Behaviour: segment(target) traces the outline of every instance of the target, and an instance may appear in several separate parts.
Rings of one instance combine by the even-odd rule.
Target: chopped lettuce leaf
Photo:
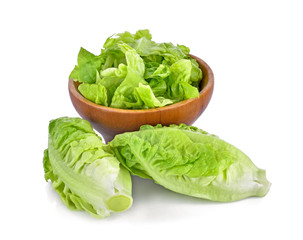
[[[172,101],[170,99],[166,99],[156,98],[150,86],[148,85],[144,85],[140,83],[139,84],[139,85],[134,91],[137,99],[142,101],[142,105],[147,108],[163,107],[163,106],[167,105],[172,104]]]
[[[197,62],[189,56],[189,48],[183,45],[176,46],[171,43],[157,43],[152,40],[152,36],[148,29],[139,30],[134,34],[127,32],[112,35],[105,41],[99,57],[81,48],[78,57],[78,64],[70,74],[70,78],[80,82],[85,83],[79,90],[85,98],[98,104],[115,108],[138,109],[154,108],[172,104],[187,99],[199,97],[199,87],[202,77],[202,72]],[[87,85],[92,83],[92,87]],[[149,99],[145,98],[149,95]]]
[[[174,100],[179,101],[186,99],[194,98],[199,96],[199,92],[197,88],[190,85],[189,83],[191,75],[192,70],[191,72],[192,65],[190,60],[182,59],[171,65],[169,79],[167,83],[168,87],[167,95],[172,99],[176,99]]]
[[[105,87],[103,85],[99,84],[93,84],[83,83],[79,85],[78,89],[81,94],[87,99],[93,102],[104,106],[108,106],[107,95],[107,91]]]
[[[78,65],[76,66],[75,67],[70,76],[71,79],[75,79],[73,80],[76,81],[87,83],[94,83],[96,80],[96,73],[100,68],[103,60],[102,56],[96,56],[83,48],[81,48],[78,55]]]

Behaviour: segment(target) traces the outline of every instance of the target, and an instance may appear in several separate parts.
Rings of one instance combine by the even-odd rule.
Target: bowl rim
[[[80,101],[85,103],[86,104],[91,106],[91,107],[99,109],[103,111],[113,112],[128,113],[140,113],[144,112],[145,113],[161,111],[177,108],[195,101],[198,99],[198,97],[191,99],[187,99],[170,105],[156,108],[146,109],[122,109],[109,107],[97,104],[93,102],[92,102],[81,95],[81,94],[75,86],[74,81],[73,79],[69,79],[68,84],[68,86],[70,93]],[[202,73],[205,77],[204,73],[208,75],[208,80],[207,84],[203,87],[199,93],[199,98],[202,97],[207,91],[211,90],[214,84],[214,77],[213,73],[211,69],[206,62],[201,59],[195,55],[189,54],[189,56],[197,60],[197,62],[201,62],[207,71]]]

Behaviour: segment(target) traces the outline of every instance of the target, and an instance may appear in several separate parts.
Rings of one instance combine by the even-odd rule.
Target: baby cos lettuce
[[[202,72],[196,60],[189,57],[189,48],[182,45],[175,46],[171,43],[157,43],[151,40],[151,35],[149,30],[140,30],[133,34],[126,32],[117,34],[108,38],[104,44],[101,54],[97,56],[81,48],[78,57],[78,63],[70,75],[69,78],[82,83],[78,89],[84,97],[98,104],[115,108],[132,109],[143,109],[160,107],[175,103],[187,99],[194,98],[199,96],[199,84],[202,78]]]
[[[207,133],[194,127],[188,126],[182,124],[179,126],[172,125],[169,127],[163,127],[160,125],[153,127],[148,125],[141,127],[140,131],[121,134],[116,136],[113,141],[109,143],[119,161],[133,174],[145,178],[153,179],[157,183],[173,191],[192,196],[217,201],[229,202],[238,200],[252,196],[257,196],[261,197],[266,195],[271,185],[266,178],[265,171],[257,168],[247,156],[237,148],[213,135]]]
[[[43,162],[46,181],[51,180],[53,184],[53,188],[58,192],[63,202],[69,209],[76,210],[85,210],[95,217],[102,218],[110,215],[110,212],[118,212],[126,210],[132,205],[131,188],[132,184],[129,172],[122,166],[109,149],[102,141],[99,136],[95,134],[89,122],[78,118],[68,118],[65,117],[50,121],[49,128],[49,137],[48,148],[44,152],[44,157]]]
[[[257,168],[247,156],[237,148],[213,135],[194,127],[184,125],[165,127],[158,125],[154,127],[147,125],[141,127],[140,131],[124,133],[116,136],[108,145],[103,144],[99,136],[95,134],[88,121],[78,118],[71,118],[63,117],[51,121],[49,125],[49,137],[48,148],[44,152],[43,162],[46,181],[51,180],[54,188],[59,194],[61,199],[68,208],[74,210],[85,210],[95,217],[102,218],[110,215],[110,212],[118,212],[126,210],[132,205],[130,172],[143,178],[151,178],[157,183],[173,191],[191,196],[217,201],[227,202],[234,201],[253,196],[264,197],[270,189],[270,183],[266,178],[265,171]]]

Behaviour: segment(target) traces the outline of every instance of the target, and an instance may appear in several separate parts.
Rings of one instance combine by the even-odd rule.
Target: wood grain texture
[[[74,82],[71,78],[69,81],[68,87],[71,100],[74,107],[81,117],[89,121],[96,130],[101,133],[105,140],[107,142],[112,140],[116,134],[119,134],[124,132],[135,131],[139,129],[141,125],[147,124],[154,125],[159,124],[166,125],[184,123],[190,125],[195,122],[197,118],[201,115],[206,108],[211,98],[214,86],[214,76],[210,67],[201,59],[192,55],[190,56],[196,59],[203,73],[203,77],[200,88],[199,98],[185,100],[181,102],[167,106],[159,108],[143,110],[135,110],[119,109],[102,106],[94,103],[84,98],[78,90],[79,82]]]

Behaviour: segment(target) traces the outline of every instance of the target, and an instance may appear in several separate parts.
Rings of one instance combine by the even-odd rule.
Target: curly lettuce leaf
[[[199,92],[197,88],[190,85],[190,81],[192,70],[192,65],[191,61],[186,59],[182,59],[172,64],[169,70],[170,72],[169,79],[167,83],[168,87],[167,96],[172,99],[179,101],[192,98],[199,97]]]
[[[177,47],[180,48],[185,55],[188,55],[190,51],[191,50],[187,47],[186,46],[177,44]]]
[[[152,35],[151,35],[149,30],[147,29],[142,29],[144,30],[139,30],[134,34],[134,38],[135,40],[145,37],[145,38],[150,40],[152,39]]]
[[[159,64],[155,62],[150,62],[145,65],[146,67],[146,69],[144,77],[147,79],[164,79],[168,77],[169,77],[170,73],[170,69],[167,65],[161,64]]]
[[[145,108],[150,108],[161,107],[172,104],[173,102],[169,99],[167,99],[159,97],[157,98],[154,94],[152,88],[148,85],[144,85],[140,83],[139,84],[139,85],[134,91],[137,101],[142,102],[142,105],[147,107]]]
[[[169,127],[163,127],[159,125],[155,127],[149,126],[143,126],[139,131],[126,133],[118,135],[109,144],[119,161],[133,174],[145,178],[153,179],[157,183],[173,191],[192,196],[217,201],[221,201],[225,202],[234,201],[253,196],[265,196],[269,190],[270,184],[266,178],[265,171],[256,167],[248,157],[241,151],[232,145],[211,134],[193,127],[182,124],[179,126],[173,125]]]
[[[106,60],[104,65],[102,66],[102,70],[104,70],[111,67],[116,67],[121,63],[126,63],[125,53],[121,48],[120,44],[124,43],[129,45],[130,46],[134,46],[137,40],[141,38],[144,38],[151,39],[151,35],[148,30],[139,30],[134,34],[132,34],[126,31],[122,33],[111,35],[106,41],[103,46],[102,53],[102,54],[106,56]]]
[[[125,78],[121,84],[117,88],[113,96],[112,101],[110,106],[116,108],[141,108],[142,104],[136,97],[134,90],[138,87],[140,83],[146,85],[147,83],[143,77],[145,69],[144,63],[141,57],[137,53],[137,52],[126,44],[120,44],[121,49],[125,52],[126,59],[127,63],[127,73]]]
[[[131,179],[127,170],[120,164],[111,151],[94,132],[90,124],[83,119],[62,117],[51,121],[49,125],[49,137],[48,148],[44,152],[43,164],[45,173],[45,181],[51,180],[53,187],[58,193],[64,204],[71,210],[83,210],[98,218],[109,216],[111,212],[119,212],[127,209],[132,205],[131,188]]]
[[[74,69],[70,75],[69,78],[75,80],[73,81],[77,81],[87,83],[94,83],[96,80],[96,71],[100,70],[101,65],[104,59],[103,59],[101,55],[100,56],[96,56],[83,48],[81,48],[78,55],[78,65],[76,65]]]
[[[102,71],[101,72],[101,76],[104,77],[110,77],[125,78],[127,74],[127,66],[125,64],[121,63],[122,64],[119,64],[117,68],[113,67],[114,68],[108,68]]]
[[[149,83],[149,85],[153,92],[156,97],[160,97],[164,95],[167,90],[167,85],[165,80],[161,79],[151,79]],[[169,99],[167,99],[171,101],[173,100]]]
[[[93,84],[83,83],[79,85],[78,89],[81,94],[87,99],[93,102],[104,106],[108,106],[107,91],[107,89],[101,84]]]
[[[203,75],[198,63],[197,62],[195,59],[190,59],[191,63],[191,74],[189,83],[193,86],[197,88],[198,90],[199,88],[199,84],[203,76],[201,75]]]

